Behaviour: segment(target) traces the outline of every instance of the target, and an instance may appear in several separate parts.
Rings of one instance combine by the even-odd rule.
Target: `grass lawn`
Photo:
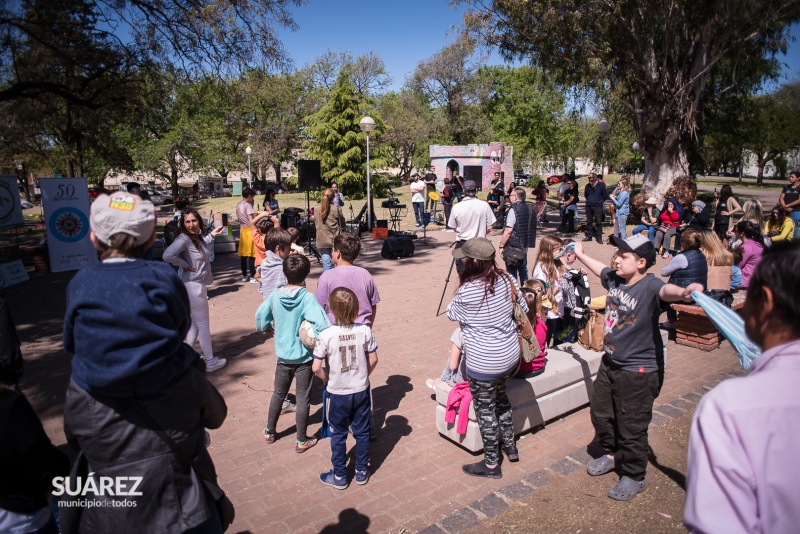
[[[719,179],[716,177],[701,177],[697,179],[699,184],[710,185],[717,187],[728,185],[734,188],[744,188],[758,190],[780,190],[784,187],[789,184],[788,180],[784,183],[764,183],[761,185],[756,185],[756,178],[743,178],[742,184],[739,184],[738,179]]]

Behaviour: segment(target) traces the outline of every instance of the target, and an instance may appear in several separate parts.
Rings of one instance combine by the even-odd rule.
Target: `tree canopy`
[[[777,52],[786,50],[789,24],[800,20],[800,3],[795,0],[764,2],[757,0],[733,0],[725,2],[664,2],[660,0],[590,0],[577,4],[567,0],[545,0],[534,2],[522,0],[496,0],[486,5],[478,0],[463,0],[476,6],[466,16],[468,26],[489,44],[498,46],[504,57],[527,60],[542,68],[560,83],[593,85],[607,89],[630,110],[638,139],[645,157],[645,186],[656,196],[663,194],[677,175],[688,174],[687,147],[695,135],[705,107],[710,100],[736,85],[740,69],[754,66],[747,58],[773,58]],[[730,74],[713,94],[705,90],[710,77],[723,59],[731,62]]]

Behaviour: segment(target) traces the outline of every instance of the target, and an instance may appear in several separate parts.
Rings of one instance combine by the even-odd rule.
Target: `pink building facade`
[[[513,181],[513,147],[499,142],[494,142],[487,144],[474,144],[462,146],[451,146],[431,145],[429,149],[431,165],[435,168],[435,172],[439,178],[452,177],[453,171],[457,170],[462,177],[475,180],[480,188],[485,189],[489,187],[495,172],[500,172],[506,186]]]

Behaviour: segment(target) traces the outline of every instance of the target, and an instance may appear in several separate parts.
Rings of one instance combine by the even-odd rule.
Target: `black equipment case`
[[[415,246],[411,238],[407,236],[399,236],[395,237],[390,237],[384,240],[381,252],[381,257],[388,259],[394,259],[405,258],[413,256]]]

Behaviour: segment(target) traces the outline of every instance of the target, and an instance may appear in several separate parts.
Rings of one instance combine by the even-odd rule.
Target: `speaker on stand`
[[[319,160],[298,160],[297,164],[298,170],[298,191],[306,191],[307,208],[306,213],[310,214],[310,192],[319,190],[321,186],[321,164]]]
[[[483,167],[479,165],[464,165],[464,181],[471,180],[475,182],[478,187],[478,190],[482,190],[483,181]]]

